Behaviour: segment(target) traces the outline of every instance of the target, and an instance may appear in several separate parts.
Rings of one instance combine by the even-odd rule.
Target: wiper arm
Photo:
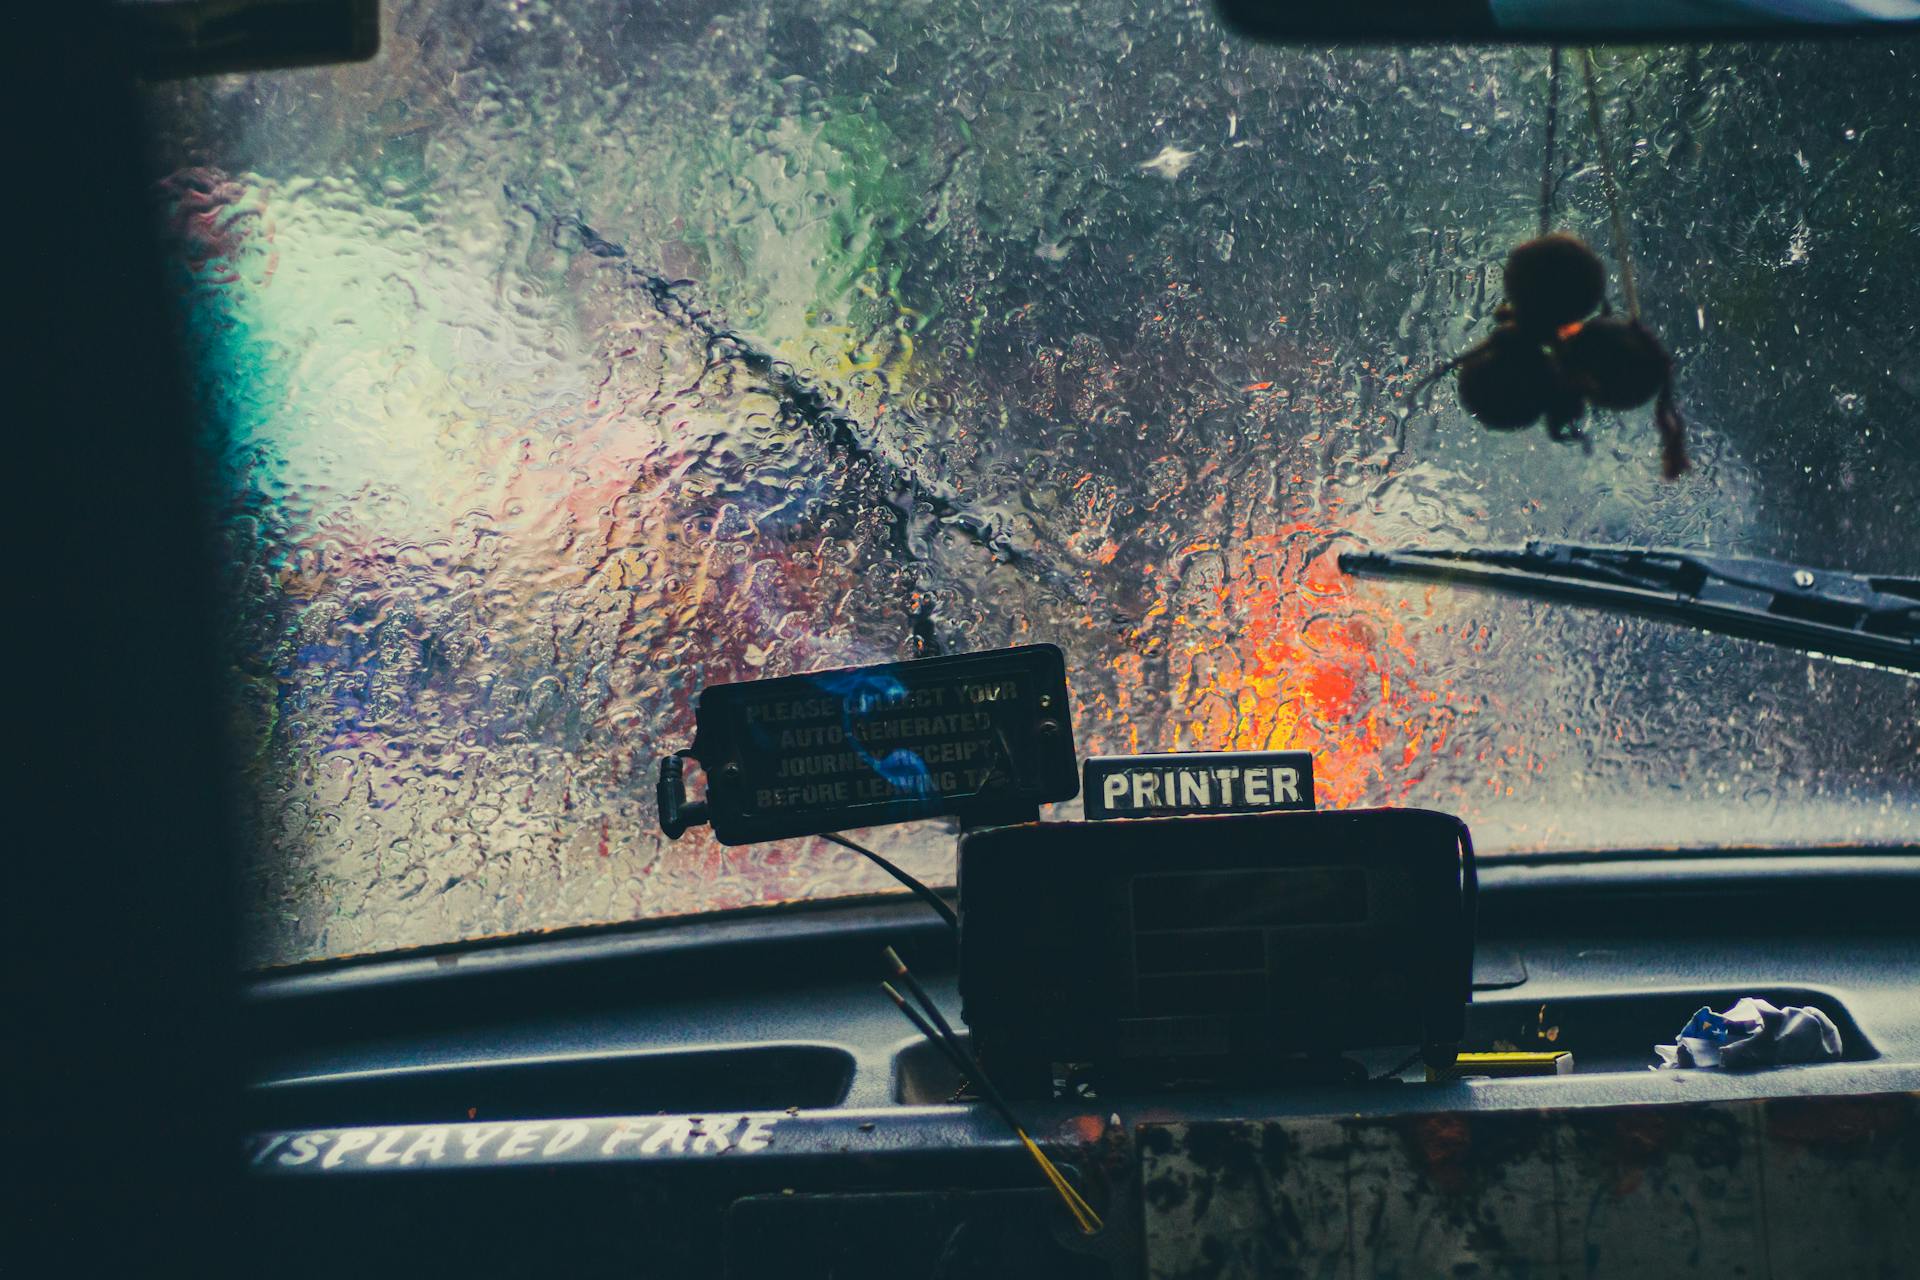
[[[1920,578],[1871,575],[1815,569],[1769,560],[1705,555],[1682,550],[1531,542],[1522,549],[1474,548],[1437,549],[1405,548],[1341,554],[1339,568],[1350,574],[1399,577],[1476,587],[1657,618],[1707,630],[1913,672],[1920,672]]]

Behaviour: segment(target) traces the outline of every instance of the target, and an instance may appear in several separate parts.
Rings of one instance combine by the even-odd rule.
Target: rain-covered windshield
[[[656,756],[686,745],[703,684],[906,657],[918,630],[947,652],[1049,640],[1068,654],[1080,753],[1295,746],[1315,751],[1322,803],[1423,805],[1461,813],[1487,852],[1911,838],[1920,824],[1920,682],[1666,625],[1460,591],[1344,578],[1334,556],[1361,545],[1558,540],[1689,545],[1886,572],[1920,572],[1915,317],[1920,314],[1920,47],[1892,41],[1600,51],[1596,62],[1648,321],[1673,347],[1696,469],[1666,484],[1646,410],[1593,419],[1591,449],[1477,427],[1444,383],[1417,405],[1413,385],[1492,324],[1502,258],[1536,224],[1546,60],[1543,49],[1272,50],[1228,38],[1204,3],[819,3],[390,3],[383,53],[370,65],[162,85],[158,172],[218,478],[250,860],[245,892],[250,959],[264,964],[894,887],[852,854],[814,841],[735,849],[659,836],[651,783]],[[1567,79],[1556,219],[1613,257],[1593,134]],[[926,824],[872,833],[875,844],[930,881],[951,881],[951,835]]]

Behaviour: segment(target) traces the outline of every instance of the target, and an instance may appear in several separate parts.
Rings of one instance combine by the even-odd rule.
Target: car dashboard
[[[1365,1083],[1262,1082],[1109,1095],[1083,1089],[1019,1107],[1026,1126],[1101,1213],[1103,1229],[1083,1235],[992,1109],[956,1098],[959,1078],[877,990],[889,944],[910,961],[950,1016],[958,1015],[952,934],[918,902],[880,899],[383,958],[260,977],[246,1001],[255,1061],[247,1114],[247,1215],[276,1273],[538,1273],[750,1276],[1627,1275],[1685,1258],[1735,1264],[1732,1274],[1907,1274],[1920,1249],[1920,949],[1920,847],[1805,852],[1669,852],[1486,862],[1466,1048],[1569,1051],[1570,1075],[1430,1080],[1389,1052],[1364,1055]],[[1654,1052],[1698,1009],[1750,996],[1822,1009],[1842,1032],[1839,1060],[1750,1071],[1653,1070]]]

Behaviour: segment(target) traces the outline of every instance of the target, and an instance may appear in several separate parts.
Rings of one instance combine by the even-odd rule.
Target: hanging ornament
[[[1497,430],[1522,430],[1544,419],[1549,436],[1556,440],[1586,440],[1577,424],[1589,408],[1629,410],[1656,400],[1655,425],[1660,434],[1664,476],[1672,480],[1688,470],[1683,421],[1675,403],[1672,360],[1658,339],[1641,321],[1629,243],[1594,80],[1591,54],[1583,54],[1587,101],[1609,207],[1627,314],[1615,316],[1605,298],[1606,270],[1600,258],[1578,236],[1550,230],[1554,192],[1554,152],[1557,128],[1559,49],[1550,56],[1545,161],[1541,189],[1539,236],[1514,248],[1502,272],[1505,301],[1495,312],[1496,328],[1487,339],[1438,368],[1421,387],[1453,371],[1462,407],[1485,426]]]

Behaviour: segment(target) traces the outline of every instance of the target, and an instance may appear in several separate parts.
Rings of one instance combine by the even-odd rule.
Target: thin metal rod
[[[1061,1198],[1084,1234],[1095,1234],[1105,1226],[1096,1211],[1071,1184],[1028,1134],[1009,1104],[988,1079],[976,1059],[892,947],[883,950],[898,979],[904,983],[920,1007],[918,1013],[890,983],[882,983],[883,990],[924,1035],[942,1049],[1007,1124]]]
[[[972,1069],[957,1047],[941,1036],[922,1013],[909,1004],[891,983],[882,982],[881,987],[922,1034],[940,1052],[962,1081],[972,1082]]]

